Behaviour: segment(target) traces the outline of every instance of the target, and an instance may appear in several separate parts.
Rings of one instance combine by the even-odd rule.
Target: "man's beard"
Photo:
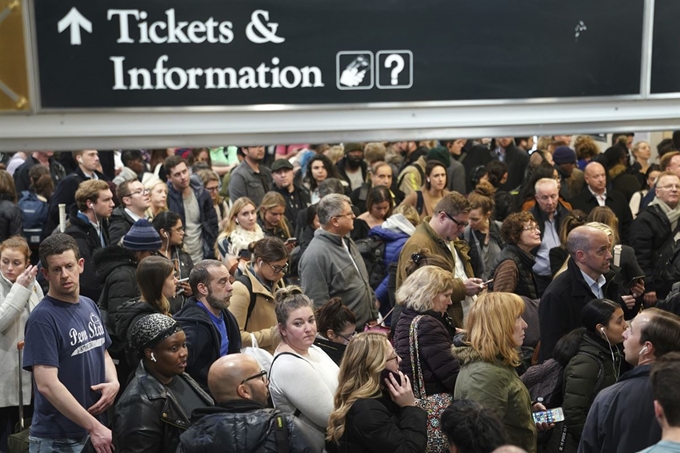
[[[209,293],[206,297],[206,301],[212,308],[219,309],[226,309],[229,307],[230,303],[230,299],[226,299],[226,300],[219,299],[213,296],[213,292],[209,289]]]
[[[361,158],[357,158],[349,156],[347,156],[346,160],[349,167],[353,169],[359,168],[363,159]]]

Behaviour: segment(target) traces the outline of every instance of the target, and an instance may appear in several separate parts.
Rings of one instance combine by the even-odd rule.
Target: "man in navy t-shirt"
[[[207,259],[202,261],[195,265],[190,274],[190,284],[194,295],[174,317],[181,325],[186,335],[188,354],[188,359],[186,371],[204,390],[208,391],[207,378],[210,366],[219,358],[227,354],[240,352],[241,346],[241,333],[236,319],[228,310],[232,291],[229,272],[224,264],[219,261]]]
[[[105,412],[113,403],[119,387],[114,365],[106,350],[111,341],[101,321],[100,312],[92,300],[79,296],[80,274],[83,270],[83,259],[79,257],[77,242],[69,235],[58,233],[43,240],[39,250],[43,273],[49,284],[49,292],[31,314],[26,324],[24,368],[33,372],[35,401],[29,439],[31,452],[76,452],[81,450],[89,437],[97,452],[112,452],[111,432],[105,425]]]

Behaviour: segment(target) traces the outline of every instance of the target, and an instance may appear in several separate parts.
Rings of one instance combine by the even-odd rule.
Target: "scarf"
[[[658,205],[659,207],[669,220],[671,224],[671,231],[675,231],[680,217],[680,203],[673,209],[657,197],[651,202],[650,202],[649,206],[654,205]]]

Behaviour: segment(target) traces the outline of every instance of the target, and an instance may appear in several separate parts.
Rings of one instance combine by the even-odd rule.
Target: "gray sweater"
[[[375,296],[369,284],[367,271],[364,262],[353,241],[346,237],[342,238],[320,228],[315,231],[313,239],[301,258],[300,265],[300,271],[301,285],[305,294],[312,300],[317,308],[325,304],[331,297],[340,297],[345,305],[352,310],[357,319],[357,327],[362,329],[366,322],[377,318],[378,312],[375,306]],[[345,241],[356,264],[354,265],[341,241]]]

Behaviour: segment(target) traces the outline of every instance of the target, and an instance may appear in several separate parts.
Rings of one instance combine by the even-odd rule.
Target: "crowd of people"
[[[331,145],[254,146],[183,149],[17,153],[0,158],[0,332],[0,452],[15,450],[17,423],[25,418],[30,452],[221,452],[504,452],[680,452],[680,403],[668,389],[679,380],[680,356],[680,132],[657,146],[658,160],[652,158],[649,143],[635,141],[632,134],[618,134],[604,153],[591,136],[542,136],[535,147],[530,137]]]

